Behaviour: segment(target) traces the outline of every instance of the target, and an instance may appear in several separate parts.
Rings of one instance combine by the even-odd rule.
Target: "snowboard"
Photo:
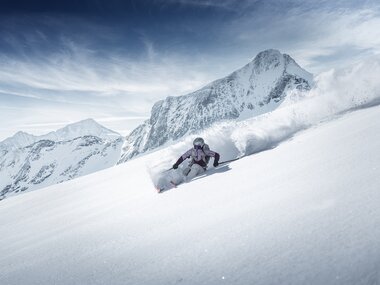
[[[173,181],[169,181],[169,185],[164,186],[166,187],[162,186],[158,186],[160,185],[155,186],[155,187],[157,191],[157,193],[162,193],[173,188],[176,188],[177,187],[177,183],[176,185]]]
[[[182,174],[182,170],[178,169],[179,170],[170,169],[170,171],[166,170],[167,171],[162,172],[162,176],[157,179],[154,184],[157,193],[162,193],[171,189],[176,188],[181,184],[183,184],[185,180]],[[219,164],[217,167],[207,168],[205,172],[193,178],[190,182],[199,179],[201,179],[207,176],[217,173],[221,173],[229,170],[230,169],[228,165],[229,163],[237,160],[242,158],[241,156],[237,158],[221,162]],[[173,180],[176,181],[183,181],[179,183],[174,183]],[[180,175],[182,179],[178,179]]]

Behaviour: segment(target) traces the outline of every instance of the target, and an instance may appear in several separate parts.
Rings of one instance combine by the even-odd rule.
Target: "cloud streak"
[[[261,49],[274,46],[294,56],[301,64],[315,72],[326,70],[332,67],[343,66],[354,60],[360,60],[364,56],[380,53],[380,5],[375,2],[368,1],[361,5],[354,5],[352,1],[336,1],[332,3],[323,2],[318,5],[311,4],[307,1],[292,1],[291,9],[283,9],[282,6],[269,1],[267,5],[261,8],[260,13],[250,12],[244,17],[234,20],[227,28],[227,33],[234,41],[234,45],[251,46]],[[346,56],[340,56],[343,50]]]
[[[182,58],[173,56],[165,57],[157,56],[150,41],[144,37],[143,42],[147,46],[148,59],[133,60],[112,54],[98,59],[92,52],[81,46],[70,43],[63,43],[65,52],[58,53],[41,59],[30,60],[1,57],[2,67],[0,71],[0,81],[3,85],[2,91],[17,95],[38,97],[38,95],[29,93],[25,91],[16,93],[6,89],[5,85],[19,86],[26,90],[42,90],[82,92],[90,92],[95,96],[111,96],[122,93],[131,93],[143,95],[157,94],[159,96],[183,94],[206,83],[211,78],[203,73],[201,67]],[[185,78],[177,74],[184,74],[184,69],[188,70]]]

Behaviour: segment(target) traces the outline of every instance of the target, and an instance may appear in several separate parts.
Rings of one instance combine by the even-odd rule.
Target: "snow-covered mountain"
[[[120,137],[119,134],[98,124],[95,120],[91,119],[87,119],[76,123],[70,124],[56,131],[53,131],[45,135],[37,136],[32,135],[21,131],[17,132],[15,135],[0,142],[0,150],[7,149],[13,149],[27,146],[35,142],[42,140],[60,141],[73,139],[79,137],[90,135],[98,137],[106,140],[113,139]]]
[[[168,97],[164,100],[159,101],[153,106],[150,119],[135,129],[128,137],[123,148],[124,152],[120,161],[125,161],[139,154],[156,148],[170,141],[176,140],[188,134],[200,131],[219,121],[233,119],[243,119],[256,116],[273,110],[278,107],[290,91],[299,91],[310,90],[312,83],[312,75],[303,69],[287,54],[282,54],[276,50],[267,50],[260,53],[250,62],[242,68],[234,72],[226,77],[211,83],[199,90],[183,96],[175,97]]]
[[[93,120],[89,119],[72,124],[43,136],[34,136],[23,132],[19,132],[0,143],[0,199],[24,191],[37,189],[68,180],[112,166],[116,164],[120,156],[121,147],[124,140],[120,135],[102,126]]]

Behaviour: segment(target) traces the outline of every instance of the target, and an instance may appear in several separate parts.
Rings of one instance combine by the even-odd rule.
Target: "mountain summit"
[[[56,142],[59,141],[70,140],[78,137],[91,136],[96,136],[103,139],[112,139],[119,138],[120,134],[106,128],[98,123],[93,119],[89,118],[84,120],[69,124],[62,128],[44,135],[39,136],[35,136],[22,131],[17,132],[16,134],[0,142],[0,150],[11,149],[16,149],[25,147],[39,141],[44,140],[48,140]]]
[[[259,53],[253,60],[240,69],[221,79],[215,81],[196,91],[186,95],[175,97],[171,96],[154,104],[150,119],[146,121],[135,129],[127,138],[123,148],[124,152],[120,161],[123,162],[139,154],[156,148],[169,141],[178,139],[187,134],[198,132],[216,122],[223,120],[250,118],[271,111],[279,106],[288,92],[297,90],[302,91],[310,90],[312,82],[312,75],[303,69],[287,54],[282,54],[277,50],[270,49]]]

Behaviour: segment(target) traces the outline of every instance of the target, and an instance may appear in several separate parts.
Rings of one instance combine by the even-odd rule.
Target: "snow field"
[[[217,172],[159,195],[155,193],[145,167],[167,150],[133,160],[125,164],[57,185],[4,200],[0,206],[0,250],[0,284],[280,284],[376,284],[380,282],[380,210],[378,206],[380,201],[379,149],[380,145],[380,106],[349,113],[333,121],[323,123],[307,130],[269,151],[261,152],[224,166],[224,172]]]

